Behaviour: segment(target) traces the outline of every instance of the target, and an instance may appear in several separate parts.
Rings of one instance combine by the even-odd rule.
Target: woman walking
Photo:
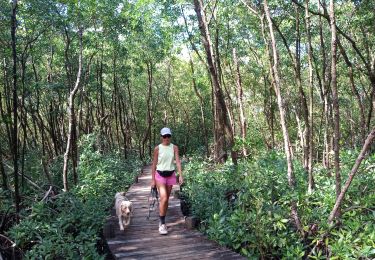
[[[165,127],[161,129],[161,144],[155,147],[154,151],[152,167],[152,180],[151,187],[155,187],[156,184],[159,194],[160,200],[159,211],[159,215],[160,219],[159,226],[159,232],[162,236],[168,234],[167,227],[165,223],[165,217],[167,212],[169,199],[170,195],[173,185],[177,184],[175,172],[175,166],[177,166],[177,170],[179,175],[179,184],[181,185],[183,181],[181,166],[179,155],[178,147],[171,143],[171,138],[172,134],[170,129]]]

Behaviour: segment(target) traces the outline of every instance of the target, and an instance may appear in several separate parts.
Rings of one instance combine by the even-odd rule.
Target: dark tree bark
[[[104,140],[105,128],[104,130],[105,121],[108,115],[105,115],[104,102],[103,80],[103,62],[104,50],[103,43],[101,47],[101,52],[100,63],[98,67],[98,78],[100,89],[99,103],[100,107],[99,112],[98,110],[100,124],[99,135],[99,145],[100,153],[104,153]]]
[[[2,178],[2,184],[3,190],[7,190],[9,189],[8,184],[7,174],[6,174],[3,161],[3,156],[2,145],[0,145],[0,171]]]
[[[143,160],[145,153],[145,146],[148,140],[149,140],[148,151],[151,158],[151,143],[152,135],[151,137],[152,127],[152,96],[153,76],[153,66],[152,62],[147,62],[146,65],[147,65],[148,81],[148,86],[147,107],[147,129],[144,135],[142,142],[142,148],[141,157]]]
[[[4,89],[4,93],[3,95],[0,91],[0,111],[2,119],[3,123],[4,121],[7,137],[7,138],[10,148],[12,145],[12,126],[9,119],[7,118],[11,118],[11,106],[10,101],[11,97],[10,88],[10,83],[8,77],[6,59],[4,59],[3,62],[3,71]],[[4,96],[5,101],[3,105],[3,98]]]
[[[338,197],[341,191],[341,184],[340,163],[339,159],[340,149],[340,119],[338,98],[337,79],[337,72],[336,68],[337,60],[337,41],[336,24],[334,8],[334,0],[330,0],[330,8],[331,42],[331,70],[332,80],[331,84],[332,88],[332,97],[334,116],[334,146],[333,144],[334,152],[335,178],[336,180],[336,196]]]
[[[125,159],[127,159],[127,130],[125,129],[129,129],[127,125],[126,126],[127,118],[126,112],[128,108],[125,105],[124,99],[122,95],[119,95],[119,115],[120,127],[123,139],[124,158]]]
[[[270,143],[266,141],[266,144],[268,149],[273,150],[275,146],[275,130],[274,123],[275,119],[274,110],[275,110],[274,101],[273,97],[274,97],[272,88],[272,84],[269,79],[267,75],[263,75],[264,87],[264,113],[267,120],[267,124],[270,132],[271,138],[271,143]]]
[[[18,175],[18,108],[17,85],[17,58],[16,41],[17,19],[17,12],[18,2],[17,0],[13,0],[12,4],[11,27],[11,38],[13,65],[13,90],[12,88],[13,96],[13,117],[12,150],[14,170],[14,178],[15,200],[15,207],[17,215],[19,214],[20,210],[20,199]]]
[[[227,109],[224,98],[223,92],[220,85],[220,81],[217,66],[215,62],[214,54],[212,44],[202,0],[194,0],[195,11],[198,19],[202,42],[206,53],[206,57],[209,71],[211,78],[215,100],[214,104],[215,106],[215,157],[217,161],[223,161],[226,156],[226,141],[225,136],[229,137],[229,148],[232,149],[233,142],[232,144],[231,142],[233,134],[232,130],[228,121]],[[231,152],[233,162],[236,163],[236,155],[232,150],[232,154]]]
[[[120,150],[120,141],[119,128],[120,130],[119,121],[119,93],[118,89],[117,72],[117,54],[115,50],[113,56],[113,82],[114,90],[113,94],[114,94],[112,105],[113,103],[113,108],[115,121],[115,125],[117,145]]]

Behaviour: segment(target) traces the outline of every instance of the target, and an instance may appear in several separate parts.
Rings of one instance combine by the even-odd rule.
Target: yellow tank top
[[[174,148],[173,144],[171,144],[167,146],[160,144],[159,143],[158,160],[158,161],[156,169],[160,171],[170,171],[175,170],[174,161]]]

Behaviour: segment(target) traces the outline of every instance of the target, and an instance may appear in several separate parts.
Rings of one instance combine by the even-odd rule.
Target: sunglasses
[[[166,134],[168,135],[163,135],[162,137],[163,139],[167,138],[171,138],[171,135],[170,135]]]

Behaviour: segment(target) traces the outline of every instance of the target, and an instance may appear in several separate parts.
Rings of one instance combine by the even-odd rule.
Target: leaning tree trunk
[[[357,172],[360,165],[365,156],[367,151],[371,146],[372,143],[375,138],[375,126],[367,137],[360,153],[357,158],[355,163],[343,188],[337,197],[334,207],[329,216],[328,221],[330,223],[332,223],[335,217],[337,216],[340,209],[340,206],[349,187],[354,177]]]
[[[330,0],[330,14],[329,12],[330,17],[331,33],[331,53],[332,57],[331,66],[331,73],[332,81],[331,79],[333,105],[334,117],[333,124],[334,122],[334,142],[333,146],[334,150],[334,162],[335,170],[336,192],[336,197],[338,197],[341,191],[341,182],[340,169],[339,158],[340,146],[339,142],[340,138],[340,123],[338,98],[337,79],[337,73],[336,69],[337,59],[337,38],[335,17],[334,8],[334,0]],[[335,212],[339,215],[340,211]]]
[[[68,109],[69,123],[67,142],[66,150],[64,155],[63,176],[63,180],[64,190],[67,191],[69,190],[68,184],[68,180],[67,176],[68,168],[69,153],[71,149],[72,144],[71,143],[72,141],[76,142],[76,139],[73,140],[73,127],[75,127],[74,100],[74,98],[78,90],[80,83],[82,68],[82,39],[83,29],[79,27],[79,60],[77,76],[74,88],[73,89],[70,94],[69,99]],[[74,163],[73,166],[74,168]]]
[[[295,180],[292,159],[292,153],[291,151],[289,135],[286,122],[285,115],[284,101],[281,95],[281,85],[278,68],[279,64],[277,51],[276,42],[274,34],[272,22],[268,5],[266,0],[264,0],[264,10],[267,18],[270,36],[271,38],[272,53],[273,63],[270,59],[270,63],[272,67],[271,69],[275,91],[276,93],[280,116],[280,121],[282,129],[284,142],[284,147],[286,155],[287,161],[288,184],[291,189],[295,189]],[[299,232],[303,233],[303,229],[298,215],[296,202],[292,198],[291,205],[291,215]]]
[[[215,98],[215,113],[217,117],[215,128],[216,134],[215,133],[216,139],[215,156],[218,161],[223,161],[226,155],[225,139],[225,135],[229,137],[229,145],[231,149],[233,145],[232,140],[233,133],[230,125],[228,121],[227,110],[222,89],[221,89],[219,77],[217,68],[215,62],[213,49],[212,44],[205,13],[204,12],[203,4],[202,0],[194,0],[195,11],[198,19],[202,42],[206,53],[206,57],[209,71],[211,77],[211,81],[213,85],[213,90]],[[236,155],[232,150],[232,159],[235,164],[236,161]]]
[[[12,148],[14,168],[14,178],[15,200],[15,208],[18,216],[20,209],[20,199],[18,177],[18,119],[18,115],[17,111],[18,107],[17,99],[18,101],[17,90],[17,61],[16,42],[17,14],[17,10],[18,2],[17,0],[13,0],[12,6],[11,27],[11,43],[12,47],[13,69],[13,91],[12,89],[13,95],[13,119]]]
[[[360,134],[360,140],[362,144],[365,140],[366,127],[365,110],[364,105],[361,99],[360,93],[358,91],[355,85],[354,78],[353,69],[353,65],[351,61],[349,59],[347,55],[345,50],[340,41],[338,41],[338,45],[343,58],[348,67],[348,74],[352,91],[358,103],[360,115],[360,130],[359,128]],[[353,135],[356,133],[352,133]]]

